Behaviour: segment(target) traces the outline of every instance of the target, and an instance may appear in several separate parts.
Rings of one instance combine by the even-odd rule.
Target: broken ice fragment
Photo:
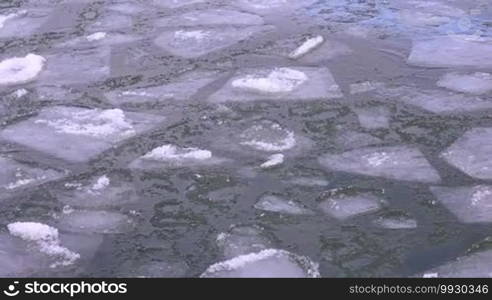
[[[372,213],[377,211],[381,209],[382,205],[381,206],[382,200],[375,196],[369,193],[362,193],[354,195],[335,195],[328,198],[322,201],[319,206],[322,211],[326,214],[330,216],[340,220],[344,220],[357,215]]]
[[[492,149],[492,128],[475,128],[468,131],[441,154],[441,155],[447,162],[460,170],[470,176],[481,179],[492,179],[492,160],[490,156]]]
[[[280,213],[283,214],[300,215],[313,214],[310,210],[306,208],[302,205],[291,200],[287,200],[277,196],[271,195],[266,195],[261,197],[257,203],[254,206],[256,209],[264,211]]]
[[[478,185],[477,186],[463,187],[431,187],[431,190],[438,200],[464,223],[492,223],[492,186]]]
[[[63,214],[60,219],[60,228],[73,232],[96,233],[102,233],[106,234],[115,233],[124,233],[133,230],[135,224],[134,221],[127,216],[118,212],[104,211],[80,210],[76,210],[68,214]]]
[[[476,72],[468,74],[458,73],[447,73],[437,82],[437,86],[442,87],[458,92],[469,93],[478,95],[487,93],[492,91],[492,74],[488,73],[480,72]]]
[[[210,96],[209,101],[214,102],[227,102],[254,101],[263,100],[296,101],[319,100],[325,99],[338,98],[343,96],[330,71],[326,68],[296,67],[289,68],[283,67],[284,68],[266,69],[247,69],[239,72],[225,84],[223,88]]]
[[[272,244],[270,240],[264,236],[263,228],[251,226],[234,226],[226,233],[220,233],[217,237],[217,246],[222,250],[224,258],[229,259],[237,256],[260,251],[271,248]]]
[[[333,171],[339,171],[364,175],[381,177],[398,180],[431,183],[440,182],[441,178],[435,169],[429,163],[423,154],[416,148],[400,146],[394,146],[390,147],[371,147],[353,150],[339,154],[327,154],[320,157],[319,160],[320,164],[326,168]]]
[[[45,63],[46,59],[41,56],[32,53],[22,57],[17,57],[6,59],[0,62],[0,85],[19,84],[25,83],[34,80],[39,74],[42,70]]]
[[[266,120],[258,123],[243,131],[239,136],[241,140],[240,144],[246,146],[253,148],[260,151],[271,152],[285,151],[295,147],[297,143],[293,132],[282,128],[279,124]]]
[[[284,250],[272,249],[267,249],[256,253],[252,253],[238,256],[226,261],[220,262],[210,266],[200,277],[219,277],[252,278],[285,277],[292,278],[319,277],[318,264],[312,262],[309,258],[291,253]]]
[[[289,55],[290,58],[295,59],[305,55],[322,44],[324,40],[323,36],[317,36],[308,39],[300,46]]]
[[[262,168],[269,168],[280,165],[281,164],[284,162],[284,155],[282,154],[274,154],[270,156],[269,156],[267,160],[259,166]]]
[[[86,36],[86,39],[89,41],[97,41],[103,39],[107,36],[106,32],[97,32],[90,35]]]
[[[0,137],[8,141],[17,143],[71,162],[85,162],[104,151],[112,147],[123,140],[144,132],[152,128],[164,120],[163,117],[139,113],[127,113],[117,109],[100,110],[75,107],[63,107],[59,106],[44,109],[36,116],[12,125],[0,132]]]
[[[360,108],[354,110],[357,115],[360,124],[363,128],[370,129],[389,128],[389,120],[390,112],[388,108],[382,107],[369,107],[367,108]]]

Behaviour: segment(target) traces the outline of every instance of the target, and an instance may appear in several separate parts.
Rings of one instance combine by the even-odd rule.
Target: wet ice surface
[[[489,159],[492,122],[491,4],[485,1],[412,0],[380,1],[243,0],[225,1],[184,0],[21,1],[3,0],[0,7],[0,276],[184,277],[214,276],[371,277],[412,276],[489,276],[492,272],[488,247],[470,252],[477,242],[490,240],[492,166]]]

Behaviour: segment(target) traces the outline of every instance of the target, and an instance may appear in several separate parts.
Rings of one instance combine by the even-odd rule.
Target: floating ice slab
[[[411,53],[408,59],[408,63],[414,65],[428,67],[463,67],[492,68],[492,41],[487,39],[480,39],[473,36],[443,36],[427,40],[414,42]]]
[[[0,38],[19,38],[26,37],[36,32],[47,19],[48,15],[48,10],[21,10],[16,12],[5,15],[0,15]]]
[[[100,47],[102,48],[80,50],[78,51],[63,51],[55,55],[50,55],[46,57],[47,60],[45,68],[39,77],[40,84],[47,85],[60,86],[65,84],[90,83],[96,82],[104,79],[108,77],[110,73],[110,67],[109,63],[110,55],[110,51],[109,47]]]
[[[235,257],[229,260],[212,265],[199,277],[213,277],[226,278],[230,277],[237,278],[267,278],[271,277],[276,278],[285,277],[292,278],[319,277],[318,265],[314,263],[308,258],[291,253],[284,250],[271,249],[267,249],[256,253],[252,253]]]
[[[221,249],[224,258],[229,259],[242,255],[258,252],[272,247],[272,242],[265,236],[262,228],[251,226],[234,226],[226,233],[220,233],[216,238],[217,246]]]
[[[344,220],[357,215],[372,213],[377,211],[381,209],[382,205],[382,200],[375,196],[369,193],[362,193],[354,195],[335,195],[328,198],[324,200],[320,203],[319,208],[326,214],[332,217],[340,220]]]
[[[152,0],[152,2],[156,5],[171,8],[178,8],[184,6],[194,4],[203,3],[206,1],[204,0]]]
[[[191,99],[198,91],[218,78],[219,74],[218,72],[210,71],[193,71],[180,76],[172,82],[164,85],[159,86],[133,89],[134,90],[112,91],[105,94],[110,103],[114,105],[118,105],[130,103],[140,103],[172,101],[186,101]]]
[[[158,27],[164,27],[173,26],[180,27],[199,26],[222,25],[241,25],[245,26],[250,25],[263,25],[264,23],[263,18],[257,15],[226,9],[207,9],[209,10],[193,11],[180,15],[158,19],[154,24]]]
[[[86,27],[86,30],[92,32],[120,31],[126,29],[130,29],[133,25],[133,17],[129,15],[122,14],[109,12],[103,15],[94,22]]]
[[[124,183],[111,181],[109,177],[105,175],[92,180],[88,185],[82,186],[81,184],[73,186],[69,184],[66,185],[66,191],[62,191],[58,196],[58,200],[70,207],[81,208],[96,208],[117,206],[125,204],[137,202],[138,200],[137,194],[134,188],[130,185]]]
[[[431,190],[438,200],[464,223],[492,223],[492,186],[478,185],[477,186],[463,187],[431,187]]]
[[[58,230],[55,228],[42,223],[30,222],[15,222],[7,225],[9,232],[12,236],[18,237],[28,242],[34,242],[39,249],[39,251],[49,256],[56,257],[58,260],[49,267],[54,268],[58,266],[64,266],[71,265],[80,258],[80,254],[73,252],[66,248],[60,245]]]
[[[110,109],[106,110],[71,107],[60,107],[44,108],[38,115],[27,120],[12,125],[0,132],[0,137],[8,141],[17,143],[71,162],[84,162],[88,160],[126,139],[149,130],[164,120],[164,117],[138,113],[126,113],[119,109]]]
[[[36,79],[42,70],[46,60],[41,56],[32,53],[22,57],[15,57],[6,59],[0,62],[0,85],[20,84],[28,82]]]
[[[234,5],[246,10],[255,12],[268,14],[273,13],[277,13],[284,10],[292,10],[301,8],[309,5],[317,1],[313,0],[299,1],[293,0],[236,0]]]
[[[265,69],[248,69],[241,71],[228,81],[222,89],[210,96],[209,101],[214,102],[234,102],[264,100],[291,101],[302,101],[330,99],[343,97],[339,87],[330,72],[327,68],[295,67],[291,68],[283,67],[285,68]]]
[[[339,133],[335,139],[336,144],[344,150],[348,150],[368,146],[380,145],[384,142],[382,140],[369,134],[350,130]]]
[[[265,169],[280,165],[281,164],[284,162],[284,155],[282,154],[274,154],[270,156],[269,156],[267,160],[268,161],[266,161],[260,165],[260,167]]]
[[[280,197],[272,195],[266,195],[261,197],[257,203],[254,206],[256,209],[264,211],[273,212],[284,214],[299,215],[303,215],[312,214],[312,211],[311,211],[302,205],[291,200],[284,199]]]
[[[130,231],[134,229],[135,223],[132,219],[125,215],[117,212],[107,211],[79,210],[75,210],[62,215],[59,220],[59,228],[72,232],[89,233],[99,233],[103,234],[122,233]]]
[[[381,107],[376,107],[360,108],[354,110],[357,115],[360,124],[363,128],[370,129],[389,128],[389,122],[390,112],[388,108],[380,106]]]
[[[490,156],[492,149],[492,128],[476,128],[468,131],[440,155],[447,161],[447,162],[470,176],[481,179],[492,179],[492,160]]]
[[[169,52],[174,55],[186,58],[196,58],[204,55],[213,52],[229,47],[239,42],[247,39],[269,28],[268,26],[251,26],[242,28],[226,27],[219,28],[193,29],[166,30],[155,39],[155,44],[159,47]]]
[[[404,214],[400,214],[396,215],[388,215],[382,216],[374,220],[374,224],[380,227],[387,229],[395,230],[406,229],[413,229],[417,228],[417,220],[411,218]]]
[[[440,182],[441,178],[435,169],[429,163],[423,154],[417,149],[412,147],[398,146],[390,147],[371,147],[349,151],[341,154],[327,154],[320,157],[318,162],[326,168],[333,171],[339,171],[370,176],[382,177],[392,179],[406,181],[412,181],[428,183],[433,183]]]
[[[469,93],[478,95],[487,93],[492,91],[492,74],[488,73],[480,72],[465,74],[467,73],[447,73],[437,82],[437,86],[449,89],[458,92]]]
[[[32,167],[15,161],[9,158],[3,157],[0,156],[0,199],[9,195],[19,189],[32,187],[54,180],[61,178],[64,175],[60,172],[47,168]]]
[[[424,273],[427,274],[434,274],[433,277],[450,278],[488,278],[492,277],[492,250],[483,251],[474,253],[461,257]]]
[[[283,128],[277,123],[267,120],[262,120],[240,133],[239,137],[241,145],[260,151],[271,152],[276,152],[289,150],[295,147],[297,143],[294,132]]]
[[[364,93],[376,90],[381,88],[384,87],[384,84],[379,82],[375,82],[365,81],[366,82],[362,82],[350,84],[350,94],[357,94]]]
[[[169,167],[178,167],[212,165],[223,162],[223,159],[217,158],[213,156],[211,151],[192,147],[181,147],[171,144],[167,144],[156,148],[137,159],[130,164],[130,168],[143,169],[147,169]]]

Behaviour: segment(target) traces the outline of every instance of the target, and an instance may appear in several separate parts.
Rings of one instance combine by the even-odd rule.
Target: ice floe
[[[312,262],[309,258],[291,253],[284,250],[272,249],[266,249],[259,252],[242,255],[238,256],[226,261],[220,262],[210,266],[200,277],[229,277],[252,278],[283,277],[293,278],[306,277],[319,277],[318,264]]]
[[[480,72],[465,74],[467,73],[447,73],[437,82],[437,86],[449,89],[458,92],[469,93],[478,95],[487,93],[492,91],[492,74],[488,73]]]
[[[10,13],[6,15],[0,15],[0,38],[23,38],[35,33],[47,19],[48,15],[48,10],[44,9],[31,9],[29,10],[20,10],[16,12]]]
[[[361,108],[354,109],[354,111],[357,115],[360,124],[363,128],[370,129],[388,128],[390,120],[389,121],[390,116],[390,112],[388,108],[382,106],[373,107]]]
[[[74,107],[63,107],[59,106],[44,109],[36,116],[12,125],[0,132],[0,137],[8,141],[17,143],[71,162],[82,162],[87,161],[102,152],[109,149],[125,139],[132,137],[150,129],[164,121],[164,117],[138,113],[127,113],[119,109],[111,109],[105,110]]]
[[[424,274],[433,274],[432,277],[449,278],[488,278],[492,277],[492,250],[486,250],[484,251],[476,252],[458,258],[443,265],[427,271]]]
[[[131,103],[146,103],[150,102],[181,101],[191,100],[194,95],[202,88],[209,84],[218,78],[219,73],[214,71],[196,71],[183,74],[171,82],[160,86],[146,87],[120,91],[120,90],[112,91],[104,94],[112,105],[119,105]]]
[[[30,53],[24,57],[15,57],[6,59],[0,62],[0,85],[19,84],[25,83],[33,80],[37,78],[40,73],[43,69],[46,60],[44,57],[34,54]]]
[[[260,167],[265,169],[280,165],[281,164],[284,162],[284,155],[282,154],[274,154],[270,156],[269,156],[267,160],[268,161],[266,161],[260,165]]]
[[[177,8],[193,4],[203,3],[206,1],[204,0],[152,0],[152,2],[156,5],[171,8]]]
[[[391,146],[387,147],[370,147],[348,151],[340,154],[325,154],[319,158],[320,164],[329,170],[345,172],[369,176],[373,176],[405,181],[412,181],[428,183],[433,183],[440,182],[441,179],[438,173],[430,164],[420,150],[414,147],[396,146]]]
[[[230,259],[238,256],[261,251],[272,247],[272,242],[266,237],[263,229],[256,226],[234,225],[229,231],[218,234],[216,241],[218,246],[221,250],[225,259]]]
[[[406,229],[416,229],[418,224],[416,220],[410,217],[403,213],[388,213],[382,216],[381,216],[374,220],[374,224],[382,228],[395,230]]]
[[[329,196],[320,203],[319,208],[326,214],[332,217],[340,220],[344,220],[354,216],[376,212],[382,208],[383,200],[370,193],[343,194],[335,193]]]
[[[339,98],[343,96],[330,71],[326,68],[296,67],[291,68],[283,67],[272,69],[247,69],[241,71],[228,81],[222,89],[210,96],[209,101],[214,102],[233,102],[263,100],[292,101],[324,100],[335,98]]]
[[[118,212],[98,210],[75,210],[61,215],[59,219],[59,228],[70,232],[91,233],[111,234],[116,233],[124,233],[133,230],[136,222],[126,215]]]
[[[477,186],[457,187],[443,187],[439,186],[431,187],[432,192],[440,202],[454,214],[461,222],[468,223],[492,223],[492,187],[484,185],[475,185]]]
[[[157,46],[174,55],[189,58],[195,58],[232,46],[238,42],[246,40],[252,36],[271,28],[267,26],[249,26],[241,28],[228,27],[220,28],[197,28],[173,30],[164,30],[154,41]]]
[[[492,67],[492,41],[485,38],[478,38],[475,36],[463,36],[454,35],[450,36],[435,37],[429,40],[419,41],[414,42],[410,55],[408,59],[408,63],[419,66],[430,67],[464,67],[487,68]]]
[[[347,131],[343,131],[337,134],[334,140],[337,146],[344,150],[348,150],[358,148],[369,146],[373,146],[382,144],[383,142],[382,140],[376,137],[369,134],[350,130]]]
[[[381,88],[385,86],[384,85],[383,83],[378,82],[364,81],[366,82],[362,82],[350,84],[350,94],[357,94],[364,93],[376,90]]]
[[[158,27],[167,27],[171,26],[182,27],[202,26],[221,25],[239,25],[243,26],[252,25],[263,25],[264,23],[263,18],[257,15],[226,9],[206,9],[208,10],[193,11],[180,15],[158,19],[154,24]]]
[[[288,200],[278,196],[272,195],[263,195],[254,206],[257,209],[263,211],[274,212],[283,214],[298,215],[307,215],[312,214],[312,211],[302,205],[291,200]]]
[[[64,266],[71,265],[80,258],[80,254],[74,252],[60,245],[58,230],[55,228],[42,223],[28,222],[15,222],[7,225],[9,232],[12,236],[18,237],[28,242],[34,242],[41,252],[49,256],[53,256],[58,258],[57,262],[53,263],[50,267],[54,268],[58,266]]]
[[[483,179],[492,179],[492,160],[490,156],[492,149],[492,128],[475,128],[468,131],[441,154],[441,156],[450,164],[472,177]]]
[[[289,150],[295,147],[297,143],[294,132],[283,128],[277,123],[267,120],[263,120],[241,132],[239,136],[241,145],[249,147],[259,151],[272,152],[284,151]]]

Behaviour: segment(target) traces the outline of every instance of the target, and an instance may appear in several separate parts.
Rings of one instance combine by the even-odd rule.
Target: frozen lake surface
[[[492,276],[491,243],[492,236],[492,5],[491,1],[425,0],[295,0],[1,0],[0,13],[0,276],[237,277],[370,277],[414,276],[465,277]]]

